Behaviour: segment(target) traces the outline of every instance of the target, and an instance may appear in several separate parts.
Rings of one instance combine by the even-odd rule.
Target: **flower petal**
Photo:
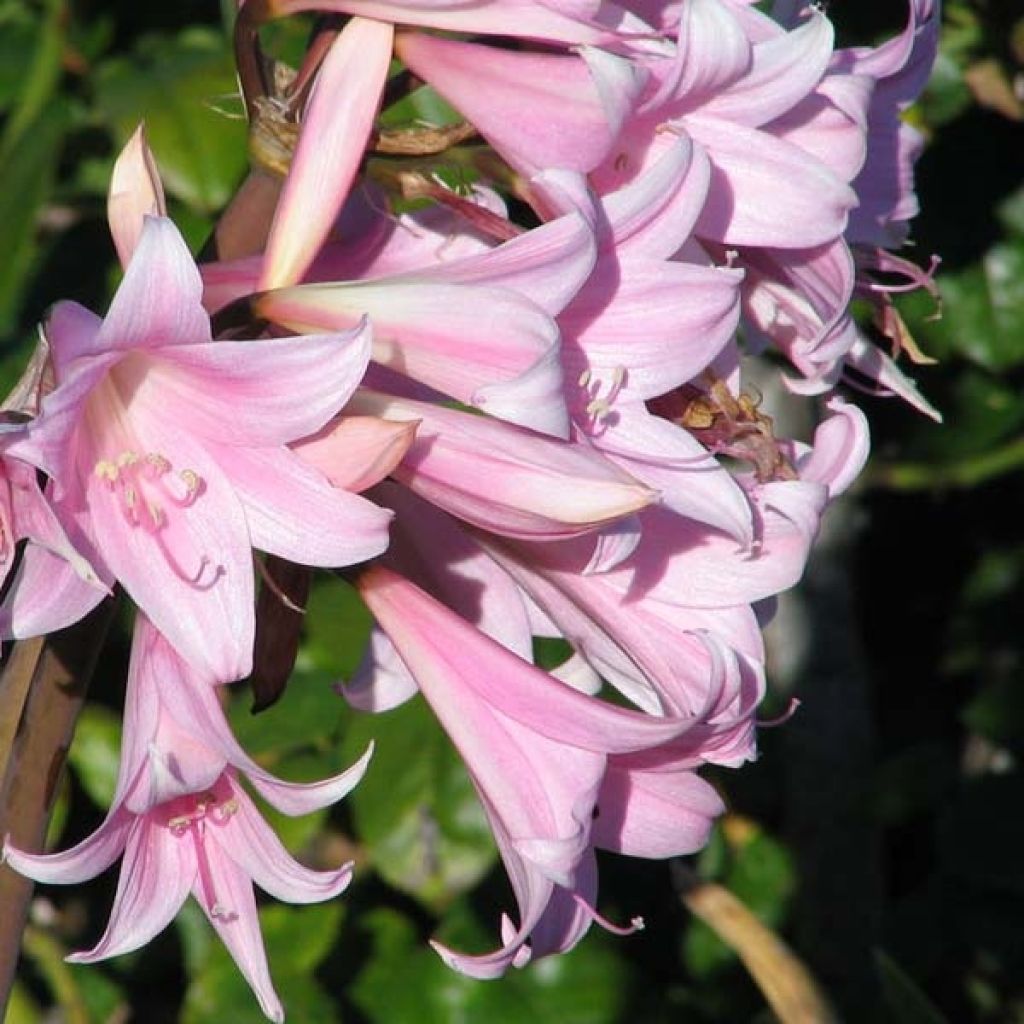
[[[321,66],[308,101],[295,153],[277,206],[267,242],[259,288],[271,289],[299,282],[331,230],[359,168],[380,100],[391,57],[394,25],[353,16],[335,40]]]
[[[91,950],[72,954],[66,959],[72,963],[90,963],[130,952],[146,944],[170,923],[185,900],[196,874],[195,852],[190,837],[174,837],[167,828],[148,817],[135,820],[130,830],[110,918],[104,934]]]
[[[132,397],[133,406],[181,419],[189,431],[222,445],[280,445],[312,434],[338,413],[364,375],[369,358],[372,335],[367,323],[357,321],[352,330],[337,334],[179,346],[161,353],[162,358],[152,361]]]
[[[152,350],[172,345],[200,343],[211,339],[209,320],[201,304],[202,282],[194,261],[176,226],[168,218],[147,216],[137,246],[95,340],[94,355],[113,350]]]
[[[353,865],[349,863],[334,871],[315,871],[305,867],[292,858],[244,792],[237,786],[233,788],[238,807],[228,820],[209,829],[209,842],[218,845],[222,856],[230,860],[249,879],[269,894],[282,901],[295,904],[322,902],[341,893],[351,881]]]
[[[19,850],[11,845],[8,837],[4,840],[2,860],[17,872],[38,882],[50,884],[77,884],[101,874],[120,856],[126,845],[135,817],[120,806],[115,806],[97,829],[78,844],[64,851],[48,854],[34,854]]]

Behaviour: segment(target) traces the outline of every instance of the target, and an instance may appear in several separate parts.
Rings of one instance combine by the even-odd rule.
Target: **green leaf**
[[[62,18],[64,13],[62,0],[46,0],[44,17],[37,21],[38,30],[31,51],[31,60],[19,65],[20,76],[17,82],[17,91],[10,114],[4,126],[0,152],[7,154],[17,145],[24,131],[36,120],[53,97],[61,72],[60,60],[63,43]]]
[[[411,923],[393,910],[383,909],[361,916],[359,926],[372,934],[372,958],[351,989],[354,1001],[374,1024],[450,1024],[454,1021],[485,1021],[489,1024],[606,1024],[623,1019],[628,988],[626,969],[603,935],[592,932],[573,952],[547,958],[486,985],[448,969],[433,950],[419,937]],[[450,909],[438,938],[458,948],[490,949],[497,943],[497,920],[491,930],[481,926],[461,900]]]
[[[458,754],[422,699],[414,699],[401,707],[381,715],[357,717],[346,735],[344,749],[349,760],[354,760],[372,738],[377,745],[366,776],[351,796],[358,836],[367,844],[372,864],[388,882],[433,907],[441,907],[476,883],[494,863],[496,853],[484,812]]]
[[[463,118],[433,87],[426,85],[415,90],[383,111],[380,117],[380,122],[383,127],[390,128],[404,127],[419,123],[441,126],[459,123]]]
[[[967,110],[973,102],[973,97],[964,79],[962,68],[944,48],[938,53],[927,88],[917,105],[921,115],[929,126],[937,127],[954,119]]]
[[[1024,363],[1024,238],[1012,238],[991,247],[980,262],[960,271],[942,274],[937,280],[943,297],[943,312],[940,320],[926,320],[931,310],[930,299],[918,294],[900,307],[906,309],[912,332],[926,352],[937,354],[956,352],[989,371],[1001,371]]]
[[[3,267],[0,273],[0,333],[7,333],[14,325],[24,284],[36,264],[36,231],[40,211],[51,195],[55,179],[55,170],[70,120],[70,108],[64,100],[54,100],[22,131],[18,143],[0,157],[0,180],[4,181],[0,193],[0,223],[3,227],[4,246]]]
[[[934,1006],[913,980],[885,951],[879,949],[874,952],[882,990],[883,1001],[889,1018],[894,1024],[946,1024],[946,1019]]]
[[[118,773],[121,729],[120,718],[109,710],[99,705],[89,704],[83,710],[79,718],[74,738],[68,756],[70,762],[83,788],[95,804],[104,809],[109,807],[115,791]]]
[[[331,673],[337,678],[349,678],[358,666],[372,627],[372,616],[354,588],[340,578],[317,579],[314,584],[306,610],[304,652],[318,668]]]
[[[16,980],[11,991],[6,1010],[5,1024],[39,1024],[43,1019],[42,1011],[35,1003],[24,985]]]
[[[789,900],[795,886],[795,876],[791,855],[784,845],[755,827],[728,848],[727,865],[719,881],[732,891],[757,917],[770,927],[776,928],[783,923]],[[736,954],[704,922],[693,919],[684,938],[683,956],[688,970],[698,978],[706,977],[736,962]],[[715,860],[722,857],[721,846],[712,845]],[[705,871],[700,871],[701,877],[706,877]]]
[[[192,27],[175,36],[148,36],[141,40],[132,56],[109,60],[100,66],[95,77],[97,105],[102,116],[108,120],[122,145],[143,119],[167,191],[202,212],[213,213],[226,203],[247,167],[247,130],[244,120],[228,116],[222,111],[237,94],[234,66],[225,39],[213,29]]]

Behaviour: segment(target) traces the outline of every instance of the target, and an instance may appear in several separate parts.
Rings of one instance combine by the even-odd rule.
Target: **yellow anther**
[[[581,387],[585,387],[589,384],[591,377],[591,370],[588,368],[583,370],[578,379],[578,385]]]
[[[113,482],[117,480],[119,473],[117,466],[113,463],[107,460],[99,460],[94,467],[94,473],[97,477]]]
[[[116,463],[119,468],[123,468],[137,463],[139,458],[136,452],[125,450],[120,453],[117,457]]]
[[[199,487],[200,479],[197,473],[190,469],[186,469],[181,471],[179,475],[186,488],[190,495],[195,494]]]
[[[171,463],[163,456],[157,453],[147,453],[145,458],[148,465],[152,466],[156,470],[159,475],[167,472],[171,469]]]
[[[137,503],[137,493],[134,487],[130,485],[125,485],[123,489],[124,498],[126,506],[131,510],[134,510]]]

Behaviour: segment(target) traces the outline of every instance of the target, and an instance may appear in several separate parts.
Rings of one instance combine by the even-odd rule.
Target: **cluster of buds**
[[[237,745],[215,689],[253,674],[257,599],[252,549],[265,553],[261,615],[290,607],[273,570],[296,565],[344,572],[376,619],[359,673],[338,689],[357,710],[379,713],[421,693],[466,762],[511,881],[519,912],[501,921],[499,948],[482,956],[436,947],[450,967],[482,979],[576,945],[593,922],[620,931],[598,913],[595,849],[658,859],[700,850],[723,803],[698,769],[753,759],[765,668],[761,628],[773,597],[799,580],[825,508],[859,473],[869,449],[864,415],[832,391],[841,380],[930,408],[894,363],[901,341],[888,293],[931,279],[892,253],[916,208],[911,175],[920,140],[900,116],[922,87],[936,50],[937,0],[910,0],[906,29],[876,49],[836,49],[831,23],[817,7],[779,0],[770,16],[748,0],[472,0],[250,0],[240,8],[236,41],[256,163],[224,219],[242,239],[197,267],[166,211],[154,160],[139,131],[118,158],[108,217],[125,276],[103,320],[70,301],[54,307],[43,328],[45,351],[1,433],[3,554],[10,579],[0,618],[5,638],[41,635],[78,621],[119,584],[137,607],[118,788],[104,824],[74,849],[46,856],[5,846],[7,863],[38,881],[79,883],[124,857],[109,928],[83,961],[135,950],[167,925],[191,891],[245,974],[269,1018],[282,1020],[260,940],[252,883],[288,902],[327,900],[348,885],[352,867],[311,872],[286,854],[238,778],[285,813],[302,814],[341,799],[365,772],[371,751],[341,776],[307,786],[270,777]],[[744,389],[744,357],[769,348],[790,366],[784,382],[825,410],[809,444],[781,436]],[[257,40],[261,21],[310,10],[322,13],[304,64],[293,74],[269,74]],[[378,110],[426,82],[463,120],[381,129]],[[850,316],[854,295],[873,300],[898,349],[890,356]],[[552,672],[533,665],[534,637],[562,637],[573,653]]]

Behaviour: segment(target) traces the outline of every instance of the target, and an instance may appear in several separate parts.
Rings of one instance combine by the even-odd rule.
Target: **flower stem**
[[[115,599],[107,599],[80,623],[42,639],[18,641],[0,678],[0,738],[5,744],[0,750],[3,775],[0,785],[0,836],[8,837],[23,850],[37,851],[42,848],[65,760],[93,670],[116,608]],[[1,1019],[12,988],[33,883],[4,865],[0,865],[0,1014]]]

